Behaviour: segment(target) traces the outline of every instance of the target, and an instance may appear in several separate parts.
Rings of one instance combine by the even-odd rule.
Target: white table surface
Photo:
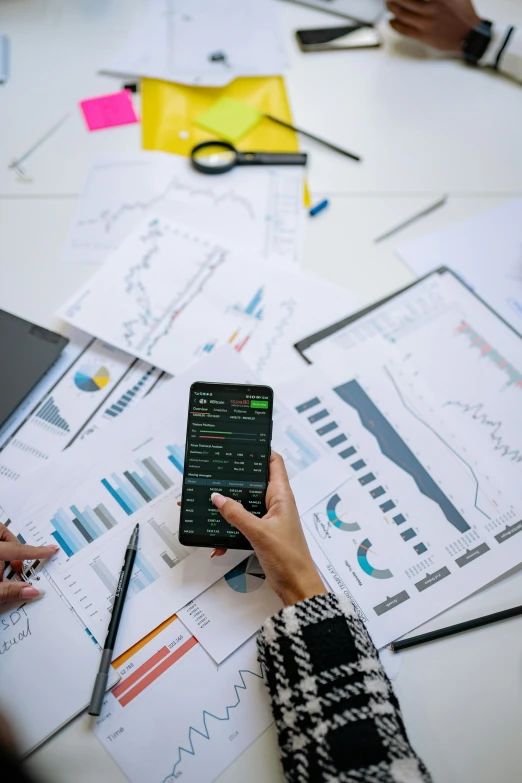
[[[336,18],[286,3],[281,5],[281,23],[287,39],[290,64],[287,81],[296,123],[362,154],[365,160],[359,166],[314,146],[302,144],[311,154],[310,179],[314,200],[327,196],[331,206],[315,218],[306,221],[302,268],[360,293],[365,304],[409,282],[413,276],[392,252],[397,244],[522,195],[522,90],[507,79],[431,55],[414,43],[401,40],[383,25],[386,45],[379,50],[302,54],[292,40],[295,29],[336,25]],[[91,159],[97,154],[135,151],[140,145],[139,125],[87,134],[77,108],[78,100],[117,89],[122,82],[97,75],[95,70],[130,31],[145,7],[145,0],[1,0],[0,30],[12,39],[11,81],[0,87],[0,307],[46,325],[57,326],[52,313],[95,270],[93,265],[62,263],[63,242]],[[395,685],[413,744],[430,769],[436,783],[514,783],[522,768],[522,619],[517,619],[403,653]],[[88,729],[85,717],[75,721],[32,756],[27,765],[42,779],[59,783],[123,783],[126,778]],[[522,574],[519,570],[427,624],[428,630],[516,605],[522,598]],[[220,783],[275,783],[282,780],[273,726],[219,778]],[[9,159],[21,154],[69,110],[71,116],[58,132],[26,161],[32,182],[20,182],[7,166]],[[379,245],[373,243],[374,238],[445,194],[450,196],[446,206]],[[482,15],[522,24],[521,0],[485,0],[478,5]]]

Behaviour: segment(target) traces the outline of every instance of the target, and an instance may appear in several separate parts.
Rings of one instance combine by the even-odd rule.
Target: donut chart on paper
[[[360,530],[359,524],[355,522],[351,523],[343,521],[337,510],[341,500],[340,496],[336,493],[329,498],[326,509],[328,518],[330,523],[339,529],[345,531],[352,531]]]
[[[373,578],[382,579],[392,578],[393,576],[392,572],[388,569],[378,569],[373,567],[368,560],[368,553],[371,549],[372,544],[369,539],[364,539],[359,546],[357,552],[357,558],[359,565],[364,572]]]
[[[95,392],[104,388],[110,382],[110,374],[108,369],[104,365],[98,368],[84,365],[74,374],[74,382],[77,388],[84,392]]]

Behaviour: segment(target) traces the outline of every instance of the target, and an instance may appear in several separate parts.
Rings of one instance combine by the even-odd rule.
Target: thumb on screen
[[[215,492],[211,496],[212,502],[218,509],[224,519],[235,527],[248,538],[251,543],[251,533],[255,534],[256,524],[259,520],[252,514],[245,509],[239,502]]]

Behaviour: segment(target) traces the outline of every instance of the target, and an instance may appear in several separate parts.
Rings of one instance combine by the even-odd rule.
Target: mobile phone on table
[[[296,31],[296,37],[302,51],[306,52],[313,51],[328,51],[376,47],[382,45],[382,39],[378,31],[371,26],[355,24],[338,27],[303,30]]]
[[[266,512],[266,493],[268,484],[272,429],[273,403],[273,390],[263,385],[224,384],[195,382],[190,389],[179,534],[179,541],[185,546],[215,547],[231,549],[252,549],[250,543],[239,531],[224,520],[211,500],[211,493],[216,492],[239,501],[248,511],[261,518]]]

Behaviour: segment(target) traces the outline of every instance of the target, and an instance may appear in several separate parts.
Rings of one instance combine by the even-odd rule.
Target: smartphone
[[[353,24],[340,27],[303,30],[297,30],[296,35],[301,50],[305,52],[314,51],[328,51],[376,47],[382,45],[382,39],[378,31],[370,26]]]
[[[266,512],[265,496],[268,484],[273,412],[273,392],[270,387],[262,385],[223,384],[195,382],[190,389],[179,535],[180,542],[187,546],[251,549],[250,543],[239,531],[225,521],[211,501],[211,493],[217,492],[240,502],[248,511],[261,518]]]

